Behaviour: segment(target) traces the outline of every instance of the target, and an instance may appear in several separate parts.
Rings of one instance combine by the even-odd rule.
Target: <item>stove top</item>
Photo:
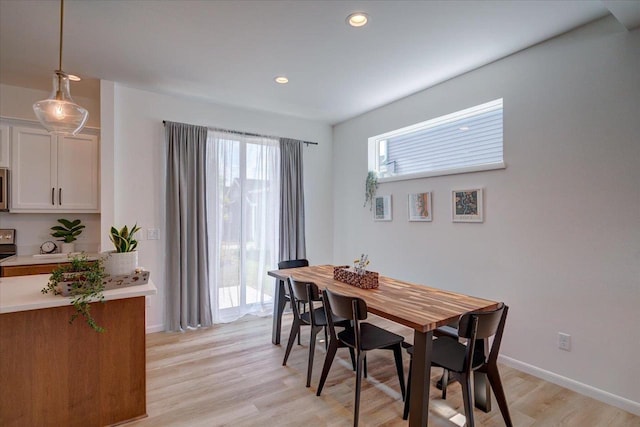
[[[17,254],[17,248],[15,243],[16,231],[15,229],[0,229],[0,259],[4,259]]]

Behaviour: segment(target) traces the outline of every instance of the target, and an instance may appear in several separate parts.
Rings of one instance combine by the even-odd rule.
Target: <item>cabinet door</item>
[[[0,124],[0,167],[10,167],[9,148],[10,134],[9,136],[10,128],[6,125]]]
[[[38,211],[55,209],[56,166],[55,137],[43,129],[12,127],[11,196],[10,202],[12,211]]]
[[[75,136],[58,136],[57,171],[57,178],[56,202],[60,210],[71,211],[97,212],[99,208],[99,148],[96,136],[88,135],[79,135]]]

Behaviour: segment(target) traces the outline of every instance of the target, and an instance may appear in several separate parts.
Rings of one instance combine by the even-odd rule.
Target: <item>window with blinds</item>
[[[380,135],[369,138],[369,169],[377,171],[379,178],[391,180],[396,179],[406,179],[504,168],[503,149],[503,99],[498,99],[490,102]]]

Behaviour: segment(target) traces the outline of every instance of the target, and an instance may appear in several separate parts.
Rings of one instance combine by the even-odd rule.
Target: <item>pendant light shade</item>
[[[54,72],[53,79],[53,90],[49,98],[36,102],[33,106],[34,113],[43,126],[52,134],[75,135],[84,127],[88,118],[88,111],[74,102],[70,94],[69,83],[69,77],[62,69],[63,24],[64,0],[61,0],[60,15],[60,40],[59,63],[59,69]]]
[[[84,108],[75,103],[71,97],[69,89],[69,79],[66,73],[60,70],[56,70],[53,77],[53,90],[49,98],[35,103],[33,107],[36,116],[41,123],[50,133],[59,134],[76,135],[85,125],[88,118],[88,111]]]

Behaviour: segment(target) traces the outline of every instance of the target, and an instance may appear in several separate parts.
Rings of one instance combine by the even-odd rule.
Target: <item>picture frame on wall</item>
[[[432,213],[431,192],[423,192],[421,193],[410,193],[408,196],[408,220],[412,222],[415,221],[432,221]]]
[[[483,222],[484,218],[483,213],[483,188],[477,188],[475,189],[453,190],[452,193],[452,222]]]
[[[391,195],[383,195],[381,196],[375,196],[374,201],[374,209],[373,209],[375,221],[392,221],[392,209],[391,204],[392,200]]]

